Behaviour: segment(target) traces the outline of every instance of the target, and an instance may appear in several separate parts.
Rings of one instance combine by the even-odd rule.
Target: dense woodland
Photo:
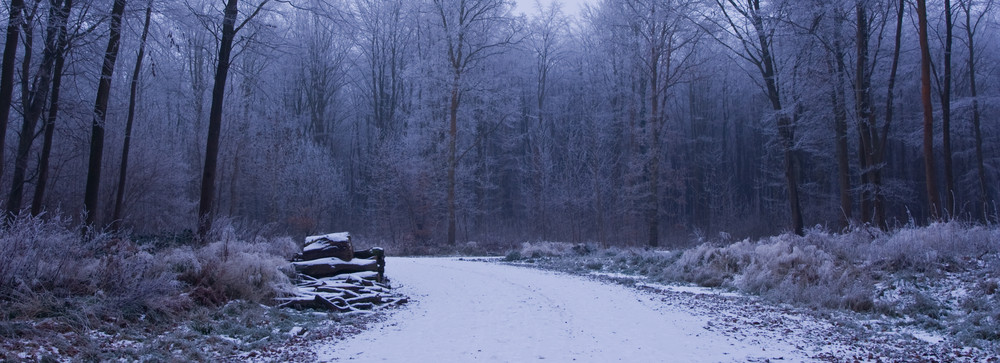
[[[888,228],[943,219],[997,223],[1000,56],[998,6],[989,0],[596,0],[576,16],[568,16],[557,6],[537,6],[535,13],[517,14],[508,0],[9,0],[0,9],[6,31],[0,87],[1,192],[8,218],[21,214],[73,216],[91,228],[153,234],[208,231],[213,219],[227,216],[257,224],[269,224],[295,235],[346,229],[368,238],[401,243],[444,243],[534,239],[670,246],[695,237],[756,236],[821,227],[832,231],[861,223]]]

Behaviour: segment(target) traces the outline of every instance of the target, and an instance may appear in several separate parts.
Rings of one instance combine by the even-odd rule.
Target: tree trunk
[[[836,24],[835,37],[832,51],[834,58],[829,66],[831,75],[835,78],[832,84],[834,88],[831,93],[832,104],[834,109],[835,149],[838,168],[838,183],[840,199],[841,217],[841,229],[849,226],[853,217],[853,202],[851,194],[850,175],[847,130],[847,98],[843,83],[846,78],[846,71],[841,30],[844,21],[843,10],[838,7],[835,19]]]
[[[50,88],[54,62],[59,51],[60,32],[65,28],[66,15],[62,11],[62,0],[51,0],[50,5],[42,61],[32,83],[28,96],[24,101],[24,115],[18,145],[11,187],[6,206],[6,218],[13,218],[20,213],[24,192],[24,187],[32,144],[36,136],[37,123],[43,112],[43,107],[48,99],[48,93]],[[22,81],[27,83],[26,79]]]
[[[926,184],[926,193],[930,220],[939,220],[941,204],[938,190],[933,150],[933,111],[931,95],[931,60],[928,39],[926,0],[916,0],[917,6],[919,37],[921,56],[921,97],[923,108],[923,150]]]
[[[950,105],[952,89],[952,68],[953,24],[951,2],[950,0],[944,0],[945,22],[946,34],[943,64],[944,68],[942,91],[940,95],[942,112],[942,147],[945,178],[945,200],[944,209],[947,218],[954,218],[956,205],[953,164],[953,155],[951,145],[951,109]]]
[[[850,225],[852,218],[853,201],[851,196],[849,154],[848,156],[847,121],[846,96],[842,82],[844,75],[842,64],[843,54],[839,49],[834,49],[837,59],[836,69],[830,72],[836,78],[833,84],[834,89],[831,93],[831,98],[834,111],[835,149],[838,168],[838,182],[841,212],[841,228],[845,228]],[[840,48],[838,43],[834,48]]]
[[[862,180],[862,203],[861,212],[863,221],[881,228],[886,228],[882,201],[881,170],[882,166],[878,154],[882,147],[876,120],[871,92],[871,78],[869,56],[869,44],[871,28],[868,22],[867,10],[863,2],[859,1],[855,3],[856,12],[856,72],[855,95],[859,137],[859,157]]]
[[[3,155],[5,148],[5,139],[9,118],[9,113],[12,102],[14,79],[14,72],[16,59],[18,40],[21,25],[24,20],[23,14],[24,4],[24,0],[11,0],[9,11],[9,18],[6,35],[2,64],[0,72],[0,177],[3,173]]]
[[[74,0],[65,0],[62,11],[65,21],[61,24],[63,28],[59,34],[58,46],[53,70],[51,94],[48,113],[44,126],[44,132],[42,149],[38,164],[38,176],[31,207],[31,214],[35,216],[41,214],[48,177],[49,162],[53,140],[55,124],[59,109],[60,90],[68,45],[66,25]]]
[[[790,117],[786,114],[782,107],[780,94],[776,79],[776,72],[773,58],[770,48],[770,42],[763,26],[763,20],[759,12],[759,0],[752,0],[753,8],[752,19],[761,51],[760,68],[772,107],[777,114],[777,126],[783,151],[783,164],[786,181],[788,199],[793,232],[798,235],[804,235],[804,224],[801,211],[798,188],[798,179],[794,161],[794,126]]]
[[[198,238],[203,241],[212,226],[215,184],[216,176],[225,89],[229,70],[232,47],[236,31],[235,24],[238,8],[238,0],[228,0],[225,8],[217,69],[215,77],[207,138],[206,151],[199,207],[198,222]]]
[[[447,177],[447,200],[448,220],[447,243],[453,246],[456,242],[456,198],[455,193],[456,183],[457,155],[457,115],[461,97],[460,90],[461,73],[459,69],[454,69],[454,78],[451,93],[451,99],[449,111],[449,135]]]
[[[112,220],[112,230],[117,232],[121,226],[122,211],[124,195],[126,185],[128,161],[131,137],[133,127],[139,77],[141,72],[146,43],[151,19],[152,0],[146,6],[145,18],[138,51],[135,64],[131,78],[128,111],[127,119],[122,151],[118,182]]]
[[[655,14],[655,6],[651,10],[650,20],[653,24],[650,30],[650,83],[650,110],[648,130],[649,135],[648,164],[646,168],[649,192],[646,215],[648,227],[648,247],[655,248],[659,246],[659,169],[660,165],[659,156],[660,141],[659,134],[660,129],[659,125],[661,120],[660,115],[660,76],[659,69],[661,50],[658,46],[656,38],[657,34]]]
[[[86,216],[84,228],[93,228],[97,220],[98,208],[98,197],[100,190],[100,180],[104,143],[104,129],[111,85],[114,70],[119,50],[123,12],[126,4],[126,0],[115,0],[111,15],[110,34],[102,68],[102,72],[97,91],[93,116],[89,163],[84,200],[84,212]]]
[[[981,126],[981,117],[978,99],[978,95],[976,71],[976,60],[975,37],[976,25],[972,22],[970,1],[964,1],[959,3],[965,13],[966,33],[967,40],[969,77],[970,87],[970,95],[972,99],[972,124],[974,133],[975,155],[975,160],[979,185],[979,197],[977,209],[980,221],[985,222],[988,220],[988,209],[987,204],[989,200],[983,152],[983,141]]]
[[[901,38],[905,8],[905,0],[900,0],[898,4],[896,22],[893,57],[888,82],[885,113],[885,119],[877,146],[876,153],[875,162],[881,165],[885,162],[888,145],[888,136],[893,119],[895,83],[898,69],[901,45]],[[886,199],[885,194],[881,189],[881,171],[875,174],[875,182],[878,187],[875,197],[875,219],[880,226],[886,225],[886,213],[885,209]]]

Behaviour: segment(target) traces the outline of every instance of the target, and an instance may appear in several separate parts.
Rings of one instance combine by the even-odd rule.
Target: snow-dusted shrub
[[[751,255],[749,264],[734,278],[733,286],[741,290],[775,298],[780,301],[791,301],[827,307],[846,308],[857,310],[869,310],[874,306],[871,299],[872,283],[861,272],[845,261],[839,259],[812,244],[804,244],[800,237],[789,235],[782,235],[759,242],[755,247]]]
[[[94,282],[97,296],[103,298],[101,308],[105,309],[104,315],[120,314],[131,319],[146,314],[153,314],[157,316],[168,316],[188,307],[189,300],[179,294],[181,285],[176,279],[176,274],[156,267],[159,261],[150,253],[140,249],[129,240],[113,239],[106,247],[106,252],[98,259],[92,278]]]
[[[959,264],[976,259],[980,256],[1000,250],[1000,229],[964,225],[959,222],[949,222],[945,223],[934,223],[928,226],[916,228],[910,227],[901,229],[886,237],[877,239],[873,242],[871,258],[872,262],[884,262],[893,270],[912,269],[924,272],[938,267],[951,268],[955,266],[942,266]]]
[[[11,296],[17,290],[60,289],[73,290],[86,289],[89,284],[87,273],[93,270],[94,260],[88,257],[90,248],[82,243],[79,236],[69,230],[69,222],[58,217],[47,221],[35,217],[21,216],[0,230],[0,298]]]
[[[686,251],[671,265],[665,269],[665,275],[671,279],[690,282],[709,287],[723,286],[772,298],[776,300],[828,307],[844,307],[856,310],[870,310],[873,306],[871,298],[872,285],[857,269],[814,245],[804,244],[801,236],[783,235],[754,242],[747,240],[721,247],[704,244]]]
[[[0,304],[9,318],[27,318],[56,314],[68,316],[78,324],[88,324],[90,318],[133,318],[151,314],[159,316],[168,315],[186,306],[186,299],[179,295],[179,287],[174,274],[156,268],[157,261],[150,253],[139,248],[130,241],[100,234],[83,239],[76,228],[58,215],[48,219],[32,217],[21,217],[0,230]]]
[[[730,284],[736,275],[740,273],[750,262],[753,245],[748,239],[725,247],[718,247],[707,244],[703,244],[683,252],[677,261],[666,270],[665,274],[672,279],[676,280],[693,282],[702,286],[711,287],[716,287]]]
[[[552,257],[563,256],[571,254],[574,252],[574,244],[561,242],[523,242],[519,251],[520,256],[524,258],[531,258]]]
[[[196,250],[189,247],[178,247],[165,252],[160,269],[178,273],[180,280],[188,284],[191,289],[192,298],[198,303],[213,305],[236,299],[242,299],[255,302],[268,302],[275,297],[289,291],[292,287],[288,276],[293,273],[291,266],[283,255],[289,252],[294,244],[289,238],[280,238],[250,242],[227,238],[207,245]]]

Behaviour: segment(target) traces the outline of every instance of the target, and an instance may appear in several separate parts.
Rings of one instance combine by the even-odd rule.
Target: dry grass
[[[102,234],[81,238],[78,228],[66,219],[55,216],[48,218],[22,217],[0,230],[0,349],[0,359],[22,359],[12,351],[30,349],[55,357],[89,360],[137,359],[156,350],[152,345],[158,335],[179,337],[197,330],[195,325],[220,326],[196,335],[201,343],[192,345],[188,359],[202,360],[208,357],[199,353],[205,345],[218,347],[232,345],[227,339],[209,338],[221,331],[259,341],[276,330],[270,324],[274,319],[259,318],[259,327],[243,327],[227,318],[246,310],[250,314],[278,313],[260,309],[293,288],[289,278],[294,272],[287,260],[300,248],[289,238],[272,236],[259,229],[246,229],[224,221],[212,232],[214,242],[201,246],[151,239],[138,243],[129,238]],[[147,343],[109,348],[101,345],[122,339]],[[182,350],[187,337],[175,339],[168,344]],[[304,314],[300,320],[328,319]],[[253,349],[252,343],[226,350]],[[191,321],[191,327],[180,329],[177,323]],[[27,357],[43,358],[32,353]]]

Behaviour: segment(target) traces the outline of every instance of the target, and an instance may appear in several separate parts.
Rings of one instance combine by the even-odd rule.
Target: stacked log
[[[292,263],[298,275],[297,290],[295,296],[283,298],[280,306],[302,309],[316,309],[342,312],[359,311],[368,311],[381,307],[406,303],[408,299],[393,292],[384,275],[384,251],[380,248],[358,251],[353,251],[350,234],[344,232],[324,235],[307,237],[303,251]]]

